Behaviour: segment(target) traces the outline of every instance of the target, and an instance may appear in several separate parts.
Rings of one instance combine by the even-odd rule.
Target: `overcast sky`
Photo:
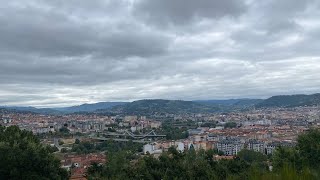
[[[103,101],[128,101],[153,98],[192,100],[199,99],[262,98],[280,94],[313,93],[320,92],[320,1],[314,0],[174,0],[27,0],[0,0],[0,105],[14,105],[43,107],[64,106]]]

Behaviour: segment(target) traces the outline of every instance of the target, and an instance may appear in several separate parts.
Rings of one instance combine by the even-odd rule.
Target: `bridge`
[[[125,137],[125,138],[129,136],[130,137],[134,139],[138,139],[153,138],[161,137],[162,138],[166,137],[166,135],[157,135],[154,131],[153,129],[150,133],[149,131],[149,133],[140,135],[134,134],[126,130],[125,132],[121,134],[119,133],[106,133],[102,134],[105,136],[114,137]]]
[[[92,137],[90,138],[95,140],[102,141],[106,141],[111,140],[121,142],[126,142],[131,141],[135,143],[149,143],[153,141],[148,140],[143,140],[145,139],[139,140],[126,139],[118,138],[113,138],[97,137]]]

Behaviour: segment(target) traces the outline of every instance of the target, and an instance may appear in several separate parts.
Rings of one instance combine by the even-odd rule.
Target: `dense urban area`
[[[253,107],[227,112],[203,113],[158,113],[154,111],[147,115],[137,115],[93,113],[45,114],[31,112],[2,109],[0,114],[1,126],[5,127],[16,126],[33,134],[39,139],[40,144],[50,148],[56,158],[60,160],[60,167],[67,170],[69,179],[121,179],[125,178],[138,179],[171,179],[175,178],[199,179],[209,177],[213,179],[235,179],[262,178],[262,172],[269,173],[283,170],[283,168],[288,168],[285,172],[294,172],[293,176],[300,177],[320,178],[318,174],[310,168],[307,172],[302,171],[306,164],[297,165],[296,158],[305,158],[295,154],[296,147],[303,148],[300,141],[307,133],[320,133],[316,129],[320,128],[320,106],[300,106],[298,107],[279,107],[257,108]],[[181,164],[188,162],[185,167],[179,167],[181,171],[187,171],[187,167],[196,166],[194,174],[177,174],[174,163]],[[319,159],[319,146],[319,139],[316,139],[314,148],[315,162]],[[216,171],[208,174],[206,166],[214,166]],[[206,163],[197,160],[201,157],[206,157]],[[278,178],[287,174],[279,174]],[[160,169],[164,166],[166,170]],[[201,163],[196,165],[192,163]],[[268,174],[264,175],[268,178]]]

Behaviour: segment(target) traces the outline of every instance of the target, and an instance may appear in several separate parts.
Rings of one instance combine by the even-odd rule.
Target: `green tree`
[[[67,153],[69,151],[65,148],[62,148],[61,151],[61,153]]]
[[[257,152],[250,150],[244,149],[240,151],[237,155],[239,158],[249,163],[258,162],[263,162],[267,160],[267,156],[259,152]]]
[[[297,147],[303,161],[310,167],[317,167],[319,170],[320,164],[319,165],[320,159],[320,130],[318,129],[312,129],[307,132],[303,134],[301,134],[298,138],[298,143]]]
[[[291,166],[297,169],[301,170],[302,168],[301,156],[300,155],[297,150],[293,148],[283,147],[279,146],[281,147],[278,147],[274,154],[272,159],[273,165],[275,171],[279,171],[285,167],[287,166]]]
[[[237,127],[237,123],[235,122],[227,122],[224,126],[224,128],[236,128]]]
[[[275,171],[280,173],[286,169],[290,169],[290,171],[295,170],[299,175],[304,176],[302,177],[312,175],[313,179],[320,179],[320,164],[319,166],[320,158],[320,131],[316,129],[312,129],[298,136],[298,143],[295,148],[283,147],[278,147],[273,156],[273,166]]]
[[[108,154],[108,162],[106,165],[104,170],[107,175],[108,178],[115,179],[125,179],[126,175],[127,177],[126,172],[127,172],[130,165],[130,161],[128,152],[122,151],[114,153],[112,153]]]
[[[69,134],[70,132],[70,131],[67,127],[63,127],[59,129],[59,132],[65,134]]]
[[[65,143],[61,140],[59,140],[58,143],[60,146],[64,144]]]
[[[87,173],[87,174],[91,174],[90,175],[89,179],[92,180],[96,180],[101,179],[100,174],[104,173],[103,172],[103,166],[99,164],[95,163],[94,163],[88,168]]]
[[[68,174],[66,170],[60,168],[60,161],[53,156],[50,152],[49,148],[40,144],[39,139],[30,132],[24,130],[20,130],[17,126],[6,127],[0,127],[0,179],[17,179],[15,180],[24,179],[28,180],[30,179],[53,180],[57,180],[68,179]]]

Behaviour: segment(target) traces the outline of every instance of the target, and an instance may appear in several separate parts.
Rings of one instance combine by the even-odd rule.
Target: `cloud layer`
[[[62,106],[103,101],[124,101],[149,98],[184,99],[219,99],[248,97],[259,98],[279,94],[308,93],[320,92],[320,19],[320,2],[313,0],[281,0],[256,1],[250,0],[237,1],[203,0],[196,1],[190,0],[99,0],[95,1],[79,0],[54,0],[0,1],[0,105],[26,105],[43,107]]]

